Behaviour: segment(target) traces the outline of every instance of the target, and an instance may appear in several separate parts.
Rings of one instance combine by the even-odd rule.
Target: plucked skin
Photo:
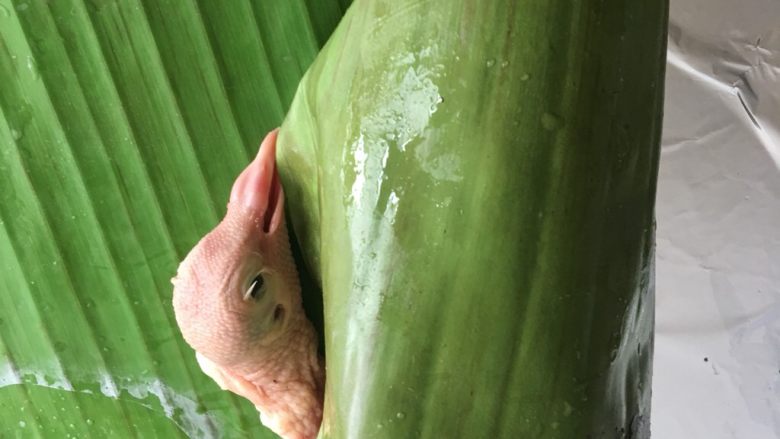
[[[316,335],[302,308],[298,274],[292,257],[284,217],[284,196],[274,165],[276,134],[275,130],[266,137],[255,160],[243,171],[234,184],[225,218],[191,250],[179,267],[174,283],[173,304],[177,322],[187,343],[195,349],[201,369],[223,388],[249,399],[260,410],[262,423],[286,439],[308,439],[316,437],[322,417],[324,368],[317,352]],[[259,273],[262,277],[264,288],[252,290],[252,285]]]

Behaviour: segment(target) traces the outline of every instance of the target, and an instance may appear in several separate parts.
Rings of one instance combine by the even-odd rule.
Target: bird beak
[[[256,157],[239,176],[233,186],[230,197],[230,206],[240,206],[248,210],[255,219],[262,222],[264,232],[273,233],[283,221],[283,210],[284,198],[275,163],[275,153],[278,128],[268,134],[263,141]]]

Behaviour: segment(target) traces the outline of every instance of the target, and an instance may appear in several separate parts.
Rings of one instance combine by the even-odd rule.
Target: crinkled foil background
[[[654,439],[780,438],[780,0],[671,0],[664,131],[657,203],[657,326],[654,371],[652,428]]]

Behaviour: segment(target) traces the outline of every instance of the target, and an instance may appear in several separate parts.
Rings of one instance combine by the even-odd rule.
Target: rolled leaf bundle
[[[290,215],[306,264],[323,288],[327,371],[323,436],[335,438],[523,438],[648,437],[654,310],[653,274],[654,204],[661,124],[667,11],[667,1],[357,0],[303,79],[279,136],[278,159]]]

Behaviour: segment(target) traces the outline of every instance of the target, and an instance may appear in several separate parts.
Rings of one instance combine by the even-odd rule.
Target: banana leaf
[[[180,337],[171,308],[171,278],[182,256],[222,217],[232,181],[256,151],[264,134],[281,122],[303,74],[340,19],[349,2],[342,0],[258,0],[227,2],[203,0],[0,0],[0,437],[91,438],[276,437],[262,427],[252,404],[219,389],[197,366],[193,352]]]
[[[662,111],[667,1],[511,0],[359,0],[354,3],[300,85],[279,137],[279,162],[292,218],[307,264],[324,289],[327,382],[323,438],[648,438],[654,313],[653,269],[654,205]]]

